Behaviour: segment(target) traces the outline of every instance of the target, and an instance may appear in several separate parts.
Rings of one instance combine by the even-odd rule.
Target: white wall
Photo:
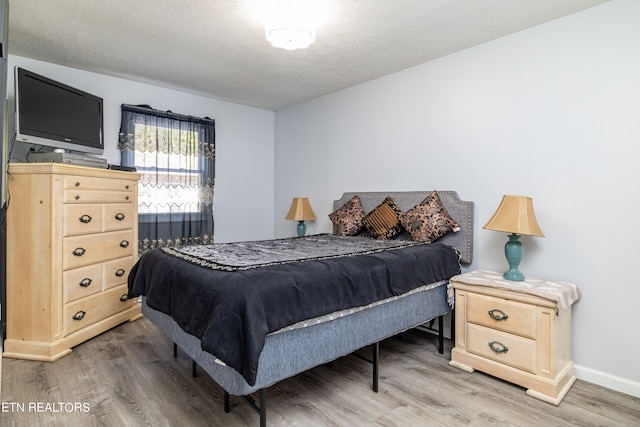
[[[9,69],[11,73],[16,65],[50,78],[99,96],[104,100],[105,151],[103,156],[111,163],[120,165],[120,152],[116,149],[121,116],[120,104],[146,104],[160,110],[169,110],[178,113],[202,117],[207,116],[216,120],[216,177],[214,201],[215,239],[219,242],[269,238],[273,237],[274,157],[274,116],[273,112],[131,81],[88,72],[16,56],[9,55]],[[12,154],[12,161],[24,161],[29,146],[17,141]],[[8,85],[8,96],[11,108],[8,114],[13,118],[14,82],[12,73]],[[15,122],[10,119],[9,136],[14,134]]]
[[[507,270],[502,248],[508,236],[481,228],[495,210],[503,194],[519,194],[533,197],[536,214],[546,238],[522,237],[526,254],[520,268],[528,276],[575,282],[582,290],[582,299],[573,306],[573,356],[578,377],[640,397],[640,339],[636,330],[640,289],[635,260],[638,255],[640,198],[638,194],[640,135],[640,0],[618,0],[345,90],[276,113],[275,224],[276,236],[295,235],[295,223],[283,220],[292,196],[308,196],[319,218],[316,222],[307,222],[308,233],[330,231],[331,202],[346,191],[455,189],[463,199],[475,201],[475,244],[473,269]]]

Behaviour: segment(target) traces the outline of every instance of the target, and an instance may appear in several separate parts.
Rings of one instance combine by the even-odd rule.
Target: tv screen
[[[36,144],[73,151],[98,154],[103,153],[103,100],[99,97],[21,68],[16,67],[15,74],[16,122],[16,140],[26,143]]]

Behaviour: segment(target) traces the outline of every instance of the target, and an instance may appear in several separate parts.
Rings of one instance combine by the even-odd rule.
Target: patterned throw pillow
[[[401,209],[396,205],[393,199],[388,195],[383,202],[363,218],[362,223],[373,237],[380,239],[387,239],[392,238],[397,235],[402,231],[402,225],[400,224],[399,217],[402,213]]]
[[[363,227],[362,220],[365,215],[359,196],[356,193],[352,198],[339,208],[330,214],[329,217],[333,223],[336,231],[336,234],[344,236],[355,235]]]
[[[406,212],[400,215],[400,221],[402,225],[410,234],[413,240],[423,242],[432,242],[444,235],[452,231],[456,232],[460,230],[460,226],[451,218],[442,204],[437,192],[433,191],[426,199]]]

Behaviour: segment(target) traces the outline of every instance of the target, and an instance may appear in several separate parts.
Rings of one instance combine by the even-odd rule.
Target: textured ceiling
[[[10,0],[9,37],[9,53],[52,63],[176,89],[261,108],[276,110],[416,65],[438,57],[600,4],[607,0],[326,0],[327,18],[318,26],[316,42],[307,49],[292,51],[273,48],[265,41],[263,24],[256,17],[251,7],[256,0]]]

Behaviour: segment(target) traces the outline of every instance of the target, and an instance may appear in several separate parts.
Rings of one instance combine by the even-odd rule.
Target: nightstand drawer
[[[467,300],[467,321],[492,328],[532,338],[536,337],[536,307],[531,305],[505,299],[468,292]]]
[[[498,331],[473,324],[468,324],[467,334],[467,351],[528,372],[535,372],[536,346],[536,341]]]

